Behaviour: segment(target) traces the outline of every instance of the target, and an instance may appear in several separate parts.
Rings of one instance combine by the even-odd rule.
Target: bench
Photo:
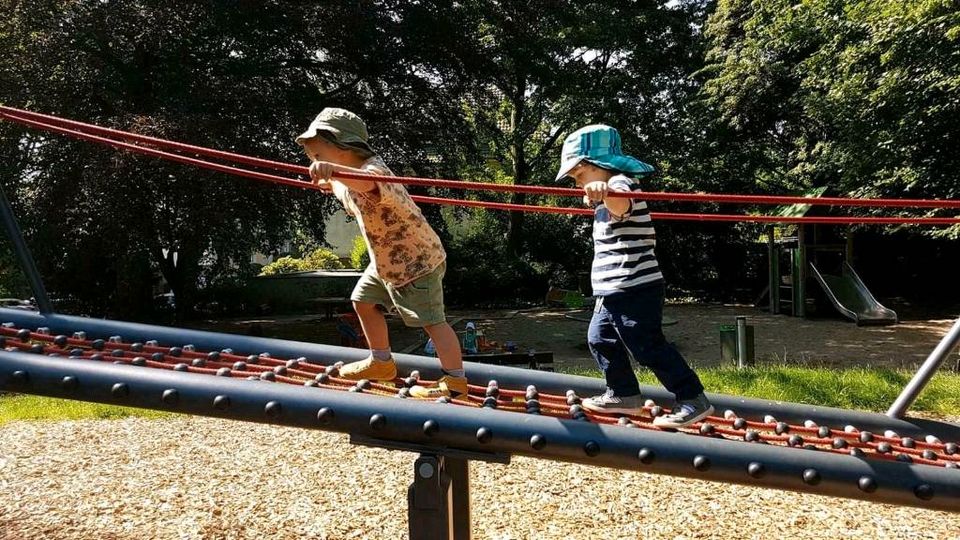
[[[531,352],[504,352],[469,354],[463,354],[464,361],[495,365],[499,365],[514,366],[523,365],[531,369],[546,371],[554,371],[553,364],[553,352]]]
[[[335,313],[339,313],[340,312],[338,308],[347,308],[347,311],[352,311],[352,302],[350,298],[342,297],[319,297],[317,298],[312,298],[307,300],[308,303],[315,306],[318,310],[322,309],[324,314],[324,318],[328,319],[332,319]]]

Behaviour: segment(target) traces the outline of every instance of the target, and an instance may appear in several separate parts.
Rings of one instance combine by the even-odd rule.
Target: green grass
[[[152,418],[159,418],[171,416],[171,414],[156,411],[109,405],[28,395],[2,394],[0,398],[0,425],[17,420],[38,420],[42,421],[59,420],[102,419],[114,419],[134,416]]]
[[[755,398],[879,412],[885,412],[912,376],[914,372],[872,368],[833,369],[770,365],[739,369],[731,367],[701,368],[696,370],[708,392],[729,394]],[[960,373],[940,372],[931,380],[910,410],[943,415],[957,415],[960,411]],[[660,385],[649,370],[640,370],[636,373],[642,384]],[[564,370],[565,373],[594,377],[601,377],[599,370]]]
[[[708,391],[756,398],[879,412],[886,410],[914,373],[884,369],[859,368],[842,370],[787,366],[766,365],[740,370],[728,367],[698,369],[698,374]],[[170,417],[172,413],[26,395],[0,395],[0,425],[16,420],[48,420],[113,419],[134,416],[152,418]],[[936,375],[910,410],[942,415],[957,415],[960,410],[960,374],[941,372]],[[563,373],[599,377],[601,373],[594,369],[564,369]],[[655,385],[659,384],[648,370],[637,371],[641,383]]]

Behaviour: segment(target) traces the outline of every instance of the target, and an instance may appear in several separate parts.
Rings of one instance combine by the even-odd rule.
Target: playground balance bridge
[[[6,197],[0,191],[0,217],[33,292],[39,311],[0,308],[0,390],[343,433],[348,433],[351,443],[417,453],[408,495],[409,532],[412,539],[470,538],[469,461],[508,463],[513,455],[956,512],[960,512],[960,425],[907,417],[907,410],[960,339],[960,319],[953,325],[885,415],[716,394],[709,396],[721,414],[675,432],[654,428],[652,419],[672,406],[672,397],[661,388],[643,387],[647,402],[640,416],[594,414],[580,407],[580,398],[603,392],[602,380],[467,362],[469,394],[461,398],[424,401],[409,397],[410,386],[431,383],[440,375],[435,359],[399,354],[400,377],[390,382],[350,381],[338,378],[338,366],[367,356],[364,350],[55,314]],[[122,149],[258,180],[311,189],[304,167],[234,154],[0,106],[0,116],[5,120]],[[960,200],[846,199],[647,192],[645,199],[754,204],[803,204],[960,209]],[[960,223],[956,217],[792,217],[760,215],[654,213],[654,220],[718,221],[810,224],[893,223],[948,225]],[[377,178],[404,184],[535,193],[579,197],[578,190],[395,177]],[[415,196],[419,203],[469,205],[516,211],[586,214],[591,210]]]

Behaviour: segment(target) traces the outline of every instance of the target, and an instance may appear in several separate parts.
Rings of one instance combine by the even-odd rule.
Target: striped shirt
[[[594,255],[591,274],[592,287],[595,295],[604,296],[621,292],[634,288],[662,282],[663,278],[654,251],[656,241],[654,229],[646,202],[632,198],[629,210],[622,218],[613,217],[603,203],[596,208],[593,227]],[[632,178],[620,174],[611,178],[608,183],[610,191],[641,191],[639,184]]]

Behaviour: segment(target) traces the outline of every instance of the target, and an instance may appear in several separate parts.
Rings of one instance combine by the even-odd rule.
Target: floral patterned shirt
[[[440,240],[402,184],[387,182],[377,182],[378,189],[371,192],[358,192],[350,190],[342,183],[331,180],[333,191],[348,213],[356,218],[370,255],[372,265],[380,278],[396,287],[401,287],[431,272],[446,260],[446,255]],[[364,162],[360,168],[372,174],[394,175],[379,156],[373,156]]]

